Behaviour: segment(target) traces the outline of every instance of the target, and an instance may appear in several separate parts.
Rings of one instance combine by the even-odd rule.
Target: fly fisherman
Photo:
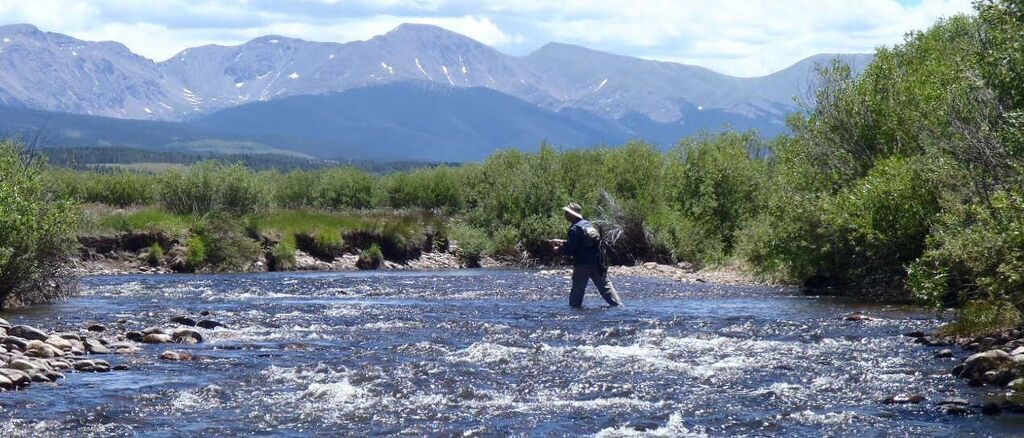
[[[597,229],[588,221],[583,218],[581,205],[575,203],[571,203],[563,209],[565,219],[572,224],[569,229],[567,240],[556,239],[551,241],[556,251],[573,259],[572,286],[569,299],[570,306],[574,308],[582,307],[586,287],[589,279],[593,281],[602,297],[612,307],[620,306],[622,301],[608,278],[608,268],[600,247],[600,235]]]

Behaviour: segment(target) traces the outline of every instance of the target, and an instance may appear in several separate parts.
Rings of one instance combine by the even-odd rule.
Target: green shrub
[[[197,235],[189,238],[186,242],[187,251],[186,256],[186,263],[190,271],[196,271],[206,265],[207,259],[207,253],[205,239],[201,236]]]
[[[193,226],[192,231],[192,236],[188,241],[188,250],[187,263],[193,270],[215,272],[247,271],[258,258],[262,252],[260,244],[247,236],[241,223],[228,216],[213,214]]]
[[[163,259],[165,254],[163,249],[159,243],[153,243],[148,250],[146,258],[146,262],[151,266],[158,266]]]
[[[993,331],[1018,327],[1024,319],[1019,309],[1011,304],[1003,301],[972,301],[965,304],[958,314],[957,321],[941,328],[940,333],[949,335],[970,336],[989,333]]]
[[[323,171],[314,189],[315,197],[318,207],[332,209],[359,209],[373,207],[374,191],[377,183],[373,176],[361,170],[351,167],[333,168]]]
[[[206,161],[194,165],[186,170],[170,170],[160,176],[160,201],[164,208],[176,214],[201,214],[222,211],[240,215],[265,211],[273,205],[273,192],[267,181],[271,178],[256,174],[241,165],[227,165],[212,161]]]
[[[373,244],[368,248],[360,252],[356,265],[360,269],[366,270],[373,269],[377,269],[384,264],[384,257],[381,248],[377,244]]]
[[[454,226],[450,229],[449,234],[457,243],[459,250],[457,255],[464,266],[471,267],[479,267],[481,259],[490,253],[492,244],[489,238],[485,232],[472,226],[459,224]]]
[[[39,163],[38,157],[28,160],[21,145],[11,141],[2,141],[0,145],[0,308],[43,302],[64,297],[74,290],[73,274],[70,269],[70,261],[77,246],[74,234],[77,227],[78,212],[69,201],[55,197],[45,189],[43,177],[44,166]]]

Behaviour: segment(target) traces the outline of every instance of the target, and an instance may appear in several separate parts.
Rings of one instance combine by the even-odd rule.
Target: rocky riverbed
[[[947,413],[954,414],[963,414],[978,412],[988,415],[996,415],[1005,413],[1024,414],[1024,329],[1006,329],[978,336],[955,336],[936,334],[928,334],[918,331],[906,334],[918,343],[934,350],[934,360],[957,363],[951,366],[951,375],[964,380],[968,385],[980,388],[986,392],[981,400],[971,403],[966,400],[953,400],[945,406]]]
[[[200,330],[209,330],[227,326],[211,319],[195,319],[185,316],[179,316],[169,319],[166,325],[130,330],[129,320],[121,320],[110,326],[93,323],[74,329],[59,331],[50,331],[27,325],[13,325],[5,319],[0,320],[0,390],[23,390],[35,384],[56,384],[65,377],[65,373],[103,373],[129,370],[133,364],[144,362],[153,358],[176,361],[193,359],[192,355],[186,352],[162,349],[158,351],[151,347],[158,344],[197,344],[203,342],[204,338]]]

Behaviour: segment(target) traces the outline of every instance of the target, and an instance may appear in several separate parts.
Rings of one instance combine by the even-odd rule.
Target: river
[[[1024,429],[1019,417],[949,416],[934,405],[949,397],[974,397],[982,392],[948,376],[954,360],[932,359],[933,350],[912,343],[902,332],[933,329],[940,323],[933,314],[913,308],[856,305],[839,299],[807,297],[789,289],[685,284],[663,280],[625,277],[614,279],[628,306],[609,310],[591,288],[584,310],[570,310],[565,300],[568,279],[529,272],[476,270],[442,272],[340,273],[279,273],[235,275],[86,277],[81,296],[58,304],[0,315],[13,322],[75,331],[93,322],[136,329],[167,323],[171,317],[205,312],[230,327],[202,330],[206,343],[170,347],[195,354],[195,362],[166,362],[156,358],[168,346],[146,346],[140,355],[110,357],[113,363],[129,363],[131,370],[107,373],[70,373],[59,384],[0,394],[0,435],[163,436],[428,434],[433,435],[599,435],[604,436],[767,435],[810,436],[833,435],[1008,435]],[[900,393],[924,395],[929,400],[917,405],[885,405],[880,400]],[[863,309],[882,319],[862,322],[843,321],[842,315]]]

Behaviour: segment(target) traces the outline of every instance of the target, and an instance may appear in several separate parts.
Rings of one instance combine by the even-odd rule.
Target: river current
[[[914,308],[865,306],[829,298],[806,297],[790,289],[685,284],[664,280],[624,277],[614,279],[627,307],[607,310],[591,285],[583,311],[567,308],[568,278],[528,272],[476,270],[441,272],[343,273],[284,273],[195,276],[85,277],[81,296],[62,303],[0,315],[14,323],[74,331],[93,323],[137,329],[168,324],[170,317],[204,312],[229,326],[200,331],[207,340],[197,345],[145,346],[141,354],[109,357],[112,363],[128,363],[131,370],[98,374],[70,373],[59,384],[0,394],[0,436],[99,436],[370,435],[393,434],[459,436],[522,435],[677,436],[764,435],[1008,435],[1024,430],[1018,417],[950,416],[934,405],[944,398],[977,396],[964,383],[948,376],[955,359],[932,359],[933,351],[901,335],[912,330],[933,330],[941,323],[934,314]],[[929,399],[921,404],[887,405],[880,401],[895,394],[920,394]],[[187,350],[197,358],[189,362],[165,362],[156,358],[165,349]],[[881,319],[861,322],[843,321],[843,314],[864,309]]]

